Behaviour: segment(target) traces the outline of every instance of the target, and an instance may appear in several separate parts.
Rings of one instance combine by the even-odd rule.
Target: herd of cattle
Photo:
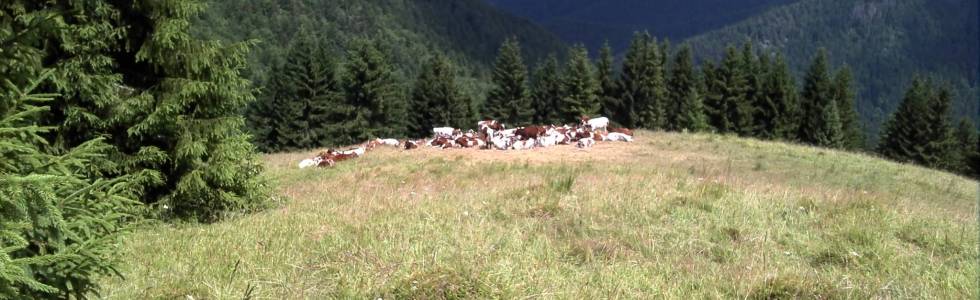
[[[580,148],[588,148],[600,141],[612,141],[633,142],[633,132],[625,128],[614,128],[609,126],[609,119],[604,117],[594,118],[583,117],[580,124],[559,126],[531,126],[508,129],[501,123],[495,120],[478,121],[477,131],[470,130],[464,133],[462,130],[448,127],[434,128],[432,138],[415,140],[375,139],[348,150],[342,151],[331,149],[321,152],[313,158],[305,159],[299,163],[299,168],[317,167],[330,167],[341,161],[356,158],[365,154],[368,150],[383,146],[397,147],[409,150],[425,147],[434,147],[443,149],[454,148],[471,148],[505,150],[528,150],[537,147],[549,147],[557,145],[575,145]]]

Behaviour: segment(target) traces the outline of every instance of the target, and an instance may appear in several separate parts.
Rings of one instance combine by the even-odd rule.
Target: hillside
[[[301,27],[317,32],[335,44],[335,51],[339,56],[349,43],[356,38],[374,38],[382,41],[405,77],[410,78],[424,58],[437,51],[444,52],[472,73],[484,72],[493,60],[502,41],[511,35],[519,37],[531,62],[552,52],[563,52],[564,45],[558,38],[546,30],[525,20],[502,12],[478,0],[387,1],[383,0],[314,0],[292,1],[264,0],[211,0],[209,8],[194,28],[200,36],[235,41],[256,39],[262,42],[254,49],[250,62],[253,78],[262,83],[271,66],[281,62],[286,49]]]
[[[969,117],[976,123],[980,109],[977,102],[978,36],[977,0],[946,0],[940,1],[918,0],[897,1],[893,0],[859,1],[847,0],[806,0],[777,8],[734,25],[689,39],[701,57],[719,57],[728,43],[740,44],[751,38],[760,48],[784,53],[795,70],[801,74],[819,47],[827,47],[834,65],[848,64],[853,70],[860,93],[857,107],[871,137],[877,136],[880,126],[897,106],[908,84],[916,74],[932,76],[951,84],[957,93],[953,111],[956,118]]]
[[[609,40],[612,46],[619,51],[625,50],[634,31],[648,30],[656,36],[669,38],[676,41],[728,25],[763,12],[774,6],[791,3],[799,0],[686,0],[631,0],[609,1],[585,0],[486,0],[490,3],[514,14],[528,18],[551,30],[570,43],[584,43],[593,49],[599,48],[605,40]]]
[[[635,143],[603,143],[587,152],[562,146],[523,152],[426,149],[408,152],[383,148],[331,169],[299,170],[294,165],[312,153],[267,155],[266,164],[285,199],[280,208],[209,225],[147,225],[129,237],[122,255],[125,278],[106,279],[102,296],[114,299],[178,298],[185,299],[268,298],[284,299],[367,298],[401,299],[408,298],[710,298],[912,298],[971,299],[977,297],[977,182],[949,174],[855,154],[726,136],[639,132]]]

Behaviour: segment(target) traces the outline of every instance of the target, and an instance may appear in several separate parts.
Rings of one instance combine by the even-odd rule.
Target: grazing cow
[[[582,125],[588,127],[592,130],[602,130],[607,128],[609,123],[609,118],[603,117],[592,119],[586,116],[582,116]]]
[[[589,148],[595,145],[595,140],[591,138],[583,138],[578,141],[577,146],[579,148]]]
[[[619,133],[627,135],[632,136],[634,135],[632,130],[625,128],[611,128],[610,127],[609,132],[614,133]]]
[[[436,127],[438,128],[433,128],[433,132],[436,137],[440,137],[451,138],[454,134],[456,130],[457,129],[455,129],[451,127]]]
[[[631,142],[633,141],[633,137],[626,134],[616,132],[612,132],[608,134],[608,140],[611,141],[616,141]]]

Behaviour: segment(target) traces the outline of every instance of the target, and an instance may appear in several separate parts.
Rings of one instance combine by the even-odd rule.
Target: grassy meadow
[[[513,299],[668,298],[820,298],[900,298],[977,299],[978,295],[978,182],[946,173],[884,161],[870,156],[718,135],[639,132],[635,143],[603,143],[588,151],[566,146],[520,152],[424,149],[411,151],[380,149],[331,169],[296,169],[296,162],[316,152],[267,155],[268,172],[284,198],[280,207],[214,224],[146,225],[129,236],[121,256],[123,278],[105,278],[101,297],[113,299],[325,299],[329,298],[384,299],[500,298]]]

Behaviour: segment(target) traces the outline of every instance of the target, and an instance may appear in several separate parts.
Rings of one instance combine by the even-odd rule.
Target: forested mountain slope
[[[524,16],[541,24],[569,42],[583,42],[593,49],[598,48],[605,40],[609,40],[613,47],[620,51],[625,49],[633,32],[639,30],[648,30],[652,35],[678,40],[719,28],[758,14],[778,5],[795,2],[799,0],[626,0],[611,1],[590,0],[486,0],[490,3],[517,15]]]
[[[819,48],[828,48],[833,65],[847,64],[853,69],[860,94],[857,103],[857,107],[871,137],[876,137],[882,123],[897,106],[908,83],[918,74],[933,77],[952,85],[956,93],[954,101],[954,118],[970,117],[976,122],[978,113],[977,90],[978,48],[977,1],[973,0],[882,0],[866,1],[844,0],[806,0],[778,8],[739,23],[689,40],[701,57],[720,57],[726,44],[743,42],[750,38],[760,49],[784,53],[795,71],[801,72]]]
[[[344,48],[357,38],[372,38],[381,41],[393,57],[393,62],[402,72],[413,73],[426,56],[437,51],[444,52],[467,70],[483,71],[492,62],[501,43],[507,36],[516,35],[532,61],[550,52],[563,52],[563,44],[556,36],[526,20],[506,14],[478,0],[436,0],[414,1],[374,0],[211,0],[207,12],[198,20],[196,28],[199,34],[205,37],[236,41],[256,38],[262,42],[254,49],[250,59],[251,77],[263,83],[268,69],[284,60],[285,50],[300,29],[305,28],[320,35],[332,43],[338,56]]]

